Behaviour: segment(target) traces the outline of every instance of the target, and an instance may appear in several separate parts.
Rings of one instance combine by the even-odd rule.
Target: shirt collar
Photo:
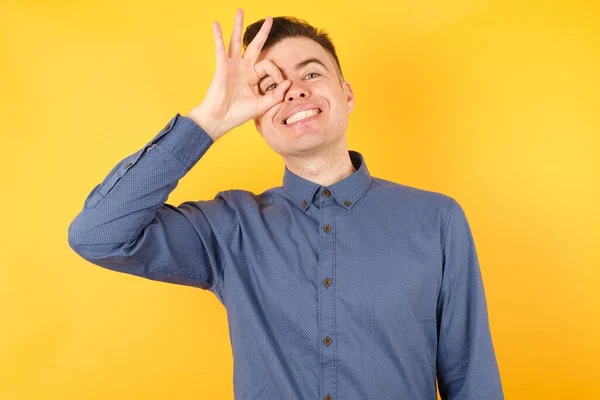
[[[285,166],[283,181],[283,188],[291,197],[297,205],[303,209],[307,209],[310,205],[317,191],[322,192],[325,188],[328,189],[335,199],[342,207],[349,208],[353,206],[369,187],[372,179],[362,154],[357,151],[352,150],[348,150],[349,155],[352,163],[356,169],[352,174],[339,181],[327,186],[321,187],[318,183],[308,180],[297,175],[291,171]]]

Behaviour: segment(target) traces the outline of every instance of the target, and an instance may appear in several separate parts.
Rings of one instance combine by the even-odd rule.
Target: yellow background
[[[0,399],[233,399],[232,360],[225,310],[211,292],[116,273],[87,263],[68,247],[67,229],[89,193],[119,161],[142,147],[178,112],[184,114],[202,101],[215,67],[211,22],[219,20],[228,45],[236,7],[245,9],[244,26],[266,16],[294,15],[330,32],[346,76],[357,98],[347,134],[350,148],[362,151],[372,175],[452,196],[464,207],[473,231],[485,285],[492,333],[506,399],[596,399],[600,394],[598,382],[600,285],[599,147],[600,117],[600,7],[591,1],[379,1],[294,2],[263,1],[244,4],[223,0],[218,7],[204,1],[156,2],[130,1],[77,2],[5,1],[0,4],[0,30],[2,213],[0,272]],[[168,203],[212,198],[218,190],[242,188],[259,192],[281,184],[283,163],[248,122],[220,139],[171,194]]]

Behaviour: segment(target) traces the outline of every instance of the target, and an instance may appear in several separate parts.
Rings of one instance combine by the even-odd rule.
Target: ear
[[[351,87],[349,82],[345,81],[344,81],[343,85],[343,89],[346,94],[346,98],[348,109],[350,113],[353,111],[355,103],[354,102],[354,95]]]

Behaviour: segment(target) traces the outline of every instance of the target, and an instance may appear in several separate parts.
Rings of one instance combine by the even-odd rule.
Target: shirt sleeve
[[[457,201],[452,198],[442,243],[443,255],[443,275],[437,311],[438,337],[437,375],[439,392],[442,400],[493,400],[504,399],[498,367],[490,332],[485,294],[475,246],[470,228],[463,209]]]
[[[85,200],[83,208],[71,223],[68,230],[68,239],[70,247],[85,260],[105,268],[154,280],[197,287],[214,291],[219,290],[224,268],[224,250],[231,233],[237,225],[236,213],[219,193],[211,200],[187,201],[177,206],[165,203],[171,191],[177,186],[179,181],[207,151],[214,141],[202,128],[189,118],[177,114],[156,136],[141,149],[120,161],[102,182],[94,187]]]

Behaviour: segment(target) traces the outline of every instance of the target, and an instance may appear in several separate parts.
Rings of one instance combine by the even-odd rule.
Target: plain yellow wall
[[[0,5],[0,79],[2,228],[0,266],[0,399],[233,399],[232,358],[225,310],[210,291],[152,281],[103,269],[83,260],[68,247],[67,229],[89,193],[119,161],[142,147],[178,112],[184,114],[202,100],[214,72],[214,48],[211,21],[219,20],[228,45],[236,7],[245,9],[244,26],[266,16],[294,15],[328,31],[335,42],[343,70],[355,93],[356,105],[347,134],[350,147],[362,152],[374,176],[451,195],[464,207],[473,231],[486,291],[492,334],[506,399],[590,399],[598,397],[600,280],[599,154],[600,114],[600,7],[593,1],[373,1],[297,2],[259,1],[243,4],[225,0],[214,6],[205,1],[157,2],[128,1],[80,2],[2,1]],[[242,188],[259,192],[281,184],[283,163],[248,122],[220,139],[171,194],[168,203],[211,198],[220,190]]]

